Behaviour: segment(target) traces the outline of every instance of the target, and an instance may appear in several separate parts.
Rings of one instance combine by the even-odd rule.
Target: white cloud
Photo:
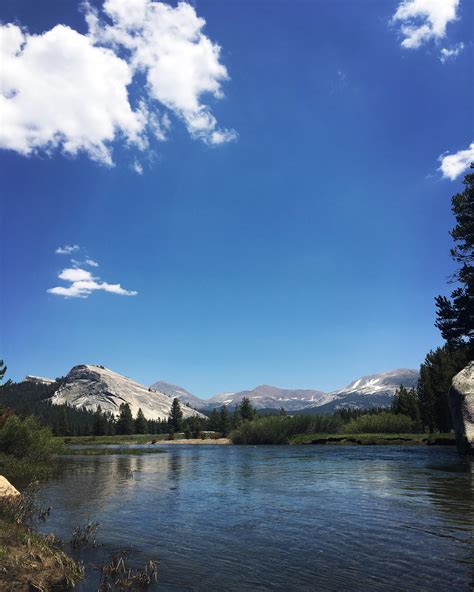
[[[92,159],[108,165],[112,164],[110,143],[120,134],[128,142],[144,147],[143,133],[146,121],[143,112],[131,108],[128,97],[127,88],[132,79],[132,71],[129,65],[108,49],[94,46],[90,38],[62,25],[58,25],[41,35],[30,35],[21,31],[17,25],[0,25],[0,60],[2,64],[0,82],[0,111],[2,115],[2,125],[0,129],[0,147],[13,150],[26,156],[41,150],[48,152],[57,147],[70,156],[84,152]]]
[[[31,155],[41,151],[48,154],[57,149],[72,157],[82,152],[102,164],[113,165],[112,144],[119,139],[142,150],[147,148],[149,135],[164,141],[171,122],[163,109],[167,108],[183,121],[191,135],[211,144],[221,144],[237,138],[233,130],[220,130],[209,105],[203,102],[204,95],[219,99],[223,97],[221,83],[229,79],[226,67],[220,61],[221,48],[202,33],[205,22],[188,3],[181,2],[175,7],[151,0],[105,0],[102,15],[86,4],[85,11],[90,31],[85,36],[65,25],[58,25],[39,35],[32,35],[13,24],[0,25],[0,112],[2,123],[0,130],[0,148],[13,150],[24,155]],[[133,82],[138,105],[132,106],[129,93]],[[147,82],[139,87],[144,75]]]
[[[90,258],[86,258],[85,263],[86,264],[93,267],[99,267],[99,263],[94,260]]]
[[[471,143],[467,149],[459,151],[453,154],[441,155],[438,160],[442,163],[439,169],[442,173],[444,178],[448,178],[451,180],[455,180],[460,175],[468,169],[469,169],[471,162],[474,162],[474,143]]]
[[[80,248],[79,245],[66,245],[63,247],[58,247],[55,252],[57,254],[62,254],[69,255],[73,253],[74,252],[79,251]]]
[[[221,83],[229,79],[227,69],[220,61],[221,47],[210,40],[202,31],[206,20],[199,18],[193,6],[183,1],[175,7],[151,0],[105,0],[103,10],[113,23],[108,24],[91,8],[86,12],[92,38],[98,43],[126,49],[130,52],[130,64],[137,71],[143,72],[146,76],[148,93],[151,98],[160,102],[182,119],[191,135],[212,144],[227,142],[237,138],[234,130],[218,130],[216,120],[209,107],[201,102],[203,95],[211,95],[218,100],[223,97]]]
[[[135,296],[137,292],[122,288],[120,284],[111,284],[101,281],[99,277],[94,277],[89,271],[78,268],[66,268],[59,273],[58,278],[70,283],[66,286],[59,286],[48,289],[47,292],[56,295],[67,297],[86,298],[91,295],[93,291],[103,291],[120,295],[129,296]]]
[[[137,174],[142,175],[143,173],[143,167],[139,161],[137,160],[135,160],[132,166],[132,168]]]
[[[400,22],[401,28],[401,32],[404,38],[401,44],[404,48],[414,49],[418,48],[424,43],[432,39],[437,40],[444,38],[446,34],[446,28],[448,24],[456,19],[456,15],[459,4],[459,0],[403,0],[399,5],[392,19],[396,23]]]
[[[464,43],[460,42],[451,48],[442,48],[440,54],[440,62],[444,63],[449,60],[457,57],[465,47]]]

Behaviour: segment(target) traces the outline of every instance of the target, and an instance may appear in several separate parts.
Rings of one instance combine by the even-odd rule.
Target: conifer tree
[[[460,285],[451,293],[451,297],[439,296],[435,299],[437,308],[437,320],[435,324],[451,349],[467,348],[471,360],[474,355],[474,173],[468,173],[463,180],[465,187],[464,191],[453,196],[451,208],[456,220],[456,225],[450,233],[456,245],[451,250],[451,256],[460,266],[453,279]],[[474,162],[470,168],[474,169]]]
[[[136,419],[135,420],[135,433],[138,434],[147,434],[148,432],[148,424],[146,419],[141,408],[139,408]]]
[[[220,408],[219,415],[219,427],[218,431],[225,437],[229,434],[231,424],[230,419],[230,415],[226,406],[224,405]]]
[[[409,392],[403,385],[400,385],[395,394],[392,404],[392,410],[394,413],[408,416],[416,422],[419,422],[420,418],[420,412],[418,399],[415,391],[412,387]]]
[[[181,409],[180,403],[178,398],[174,398],[172,404],[171,410],[168,423],[170,431],[176,432],[180,432],[182,429],[183,413]]]
[[[99,404],[94,414],[93,427],[93,434],[98,436],[107,434],[107,421],[106,417],[103,413],[100,405]]]
[[[121,403],[119,410],[120,412],[118,420],[117,419],[116,430],[117,434],[126,435],[133,434],[134,430],[134,422],[130,407],[128,403]]]
[[[214,408],[211,413],[209,417],[209,421],[208,426],[210,430],[215,431],[219,431],[219,427],[220,421],[219,416],[219,412]]]
[[[233,414],[231,423],[233,429],[238,429],[242,422],[242,414],[241,416],[240,406],[237,406]]]
[[[252,405],[248,397],[243,397],[239,407],[240,407],[240,412],[242,421],[250,421],[255,418],[256,412]]]

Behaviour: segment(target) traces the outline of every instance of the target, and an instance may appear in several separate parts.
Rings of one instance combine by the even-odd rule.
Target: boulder
[[[454,376],[448,396],[449,404],[452,416],[456,436],[456,440],[458,451],[462,454],[474,454],[474,361],[468,364],[464,369]]]
[[[0,475],[0,499],[16,497],[20,495],[17,489],[4,477]]]

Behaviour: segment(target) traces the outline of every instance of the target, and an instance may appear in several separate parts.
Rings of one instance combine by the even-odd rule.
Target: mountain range
[[[247,397],[256,409],[279,409],[283,407],[287,412],[305,411],[330,413],[341,407],[366,408],[390,405],[396,390],[402,384],[407,388],[415,387],[420,372],[412,369],[397,369],[386,372],[361,377],[342,388],[328,393],[319,390],[307,389],[288,389],[267,385],[260,385],[253,389],[236,392],[226,392],[220,393],[208,399],[199,398],[182,387],[162,381],[155,382],[152,387],[180,400],[194,408],[206,412],[223,405],[233,409],[239,404],[243,397]]]
[[[400,369],[362,377],[342,388],[328,393],[312,389],[286,389],[264,384],[250,390],[220,393],[208,399],[203,399],[191,393],[183,387],[163,381],[157,381],[147,387],[100,365],[75,365],[67,375],[64,382],[51,398],[51,404],[68,404],[75,407],[96,410],[99,405],[104,410],[118,416],[120,404],[128,403],[135,417],[140,407],[147,419],[164,419],[169,416],[173,398],[178,398],[182,403],[183,417],[198,416],[225,405],[232,411],[245,396],[250,400],[253,406],[260,410],[273,410],[282,408],[291,413],[297,412],[314,413],[331,413],[340,407],[353,408],[365,408],[389,406],[397,389],[402,384],[407,388],[415,387],[418,377],[418,370]],[[53,382],[46,378],[29,376],[24,380],[44,383]]]

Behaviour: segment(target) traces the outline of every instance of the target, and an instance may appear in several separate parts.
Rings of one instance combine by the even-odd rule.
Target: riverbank
[[[58,437],[57,440],[67,445],[91,445],[91,447],[98,445],[145,445],[182,444],[205,445],[226,445],[231,444],[230,439],[226,438],[207,437],[205,438],[186,438],[182,437],[170,439],[168,434],[150,435],[144,435],[124,435],[102,436],[82,436]]]
[[[455,435],[450,433],[440,434],[371,434],[316,434],[298,434],[290,438],[290,445],[325,445],[329,444],[350,445],[438,445],[455,446]]]
[[[37,509],[34,498],[34,494],[30,491],[20,494],[7,480],[2,477],[2,495],[0,499],[0,590],[11,592],[28,592],[32,590],[47,592],[72,590],[83,577],[83,568],[62,550],[60,542],[53,534],[45,535],[34,532],[30,527],[29,523]]]

